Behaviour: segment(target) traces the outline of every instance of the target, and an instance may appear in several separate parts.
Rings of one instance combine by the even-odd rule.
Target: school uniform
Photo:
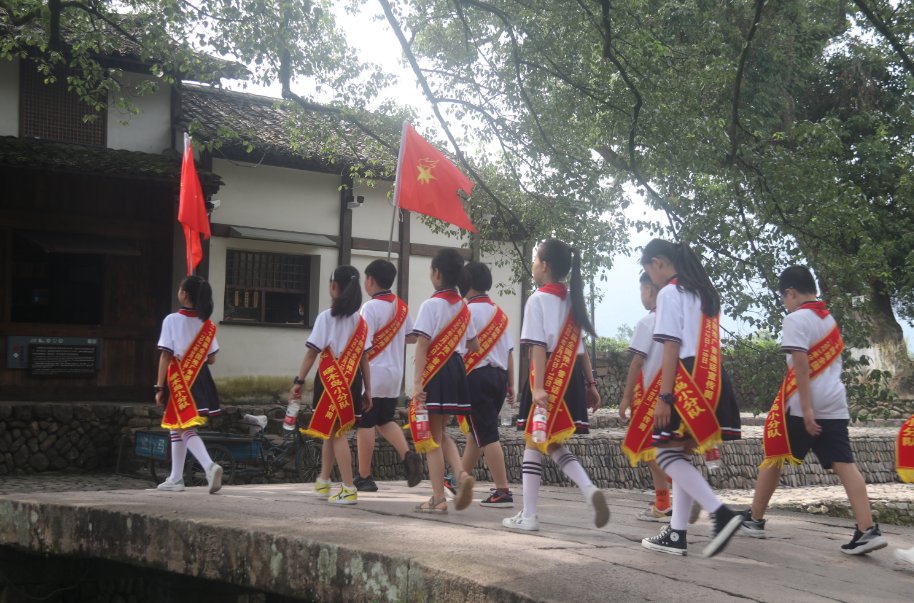
[[[843,362],[840,355],[810,382],[811,401],[816,421],[822,429],[820,436],[812,436],[806,431],[798,391],[791,395],[787,402],[787,434],[793,456],[802,460],[812,449],[823,468],[828,469],[836,462],[853,463],[854,459],[849,440],[848,426],[850,418],[844,385],[841,380]],[[807,353],[836,327],[836,321],[830,313],[820,317],[811,307],[822,303],[812,302],[802,305],[783,319],[781,350],[785,353],[788,369],[793,367],[792,353],[796,351]]]
[[[172,353],[177,360],[181,360],[203,326],[203,322],[196,310],[182,307],[179,311],[168,315],[163,322],[160,337],[157,344],[158,349]],[[197,407],[197,412],[201,417],[218,416],[222,412],[217,390],[207,363],[203,365],[196,379],[191,387],[191,392]],[[213,357],[219,350],[219,345],[217,340],[214,336],[207,354],[208,359]],[[166,407],[170,393],[167,387],[165,393]]]
[[[506,330],[499,338],[490,351],[467,376],[471,405],[471,411],[468,421],[471,434],[480,448],[492,443],[499,441],[499,416],[507,394],[508,374],[508,360],[514,346],[510,335]],[[479,295],[467,300],[471,322],[478,334],[490,323],[498,308],[488,295]]]
[[[426,395],[425,405],[429,414],[446,415],[466,415],[470,413],[470,398],[463,356],[467,349],[466,342],[477,337],[477,331],[470,320],[464,337],[460,339],[454,352],[424,388]],[[420,306],[412,334],[432,340],[457,316],[464,306],[462,299],[455,289],[446,289],[437,292]],[[414,370],[423,371],[424,367],[418,367]]]
[[[351,339],[361,319],[359,313],[354,313],[348,316],[331,316],[331,309],[327,309],[318,314],[312,331],[306,342],[306,346],[320,353],[329,346],[331,354],[336,358],[340,356]],[[363,387],[361,366],[359,366],[353,379],[350,389],[356,421],[361,417],[362,403],[362,391]],[[316,375],[314,381],[314,389],[313,406],[316,408],[324,389],[320,376]],[[373,332],[370,328],[364,344],[363,353],[370,349]]]
[[[394,421],[395,413],[400,397],[405,358],[406,334],[413,330],[415,324],[408,313],[402,325],[386,348],[370,361],[372,405],[371,410],[362,414],[358,424],[359,428],[372,428]],[[390,290],[377,293],[364,304],[360,312],[368,326],[369,332],[376,333],[391,321],[397,308],[396,297]]]
[[[628,350],[632,354],[644,358],[641,371],[643,378],[643,386],[645,390],[649,387],[661,368],[662,360],[662,346],[656,344],[653,337],[656,313],[652,311],[639,320],[634,329]]]
[[[703,316],[700,295],[680,289],[674,282],[663,287],[658,294],[653,339],[659,344],[670,341],[680,343],[679,358],[687,372],[692,372],[701,334],[701,324]],[[717,407],[715,413],[721,429],[722,440],[736,440],[741,438],[741,421],[733,387],[727,372],[721,363],[721,389]],[[668,425],[662,429],[654,426],[654,444],[681,440],[685,438],[681,430],[682,422],[677,410],[673,407]]]
[[[527,299],[521,333],[521,345],[538,346],[546,349],[548,359],[558,342],[562,328],[571,308],[571,301],[568,295],[562,296],[538,290]],[[585,377],[583,373],[581,357],[585,352],[583,339],[580,340],[564,400],[576,427],[576,434],[589,434],[589,422],[586,398]],[[523,380],[521,392],[517,429],[523,431],[532,406],[532,391],[528,374]]]

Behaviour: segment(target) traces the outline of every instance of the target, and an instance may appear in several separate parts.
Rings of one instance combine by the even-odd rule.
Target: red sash
[[[906,483],[910,483],[914,482],[914,414],[902,425],[897,438],[896,447],[896,464],[897,472],[902,481]]]
[[[349,341],[338,359],[333,357],[329,346],[322,351],[319,358],[318,375],[324,388],[307,429],[301,429],[302,434],[326,440],[331,436],[334,424],[339,421],[337,436],[346,433],[353,426],[355,418],[351,387],[358,369],[364,349],[368,329],[366,321],[360,317],[358,324]]]
[[[550,444],[560,444],[574,435],[576,428],[564,398],[576,359],[581,334],[580,329],[575,322],[570,310],[560,333],[555,347],[548,359],[545,367],[544,388],[548,396],[546,440],[543,444],[533,443],[532,434],[533,422],[532,417],[536,406],[531,404],[525,427],[525,438],[528,444],[544,453]],[[530,386],[532,392],[534,381],[534,373],[531,365]]]
[[[372,341],[372,346],[369,352],[369,360],[373,360],[383,352],[394,339],[406,320],[408,313],[408,306],[403,300],[395,296],[391,296],[396,303],[396,307],[393,315],[389,322],[378,330],[374,335]]]
[[[162,428],[174,430],[185,429],[205,424],[208,418],[199,416],[191,389],[207,359],[208,353],[216,332],[216,327],[212,321],[206,319],[180,362],[173,356],[167,370],[167,386],[169,390],[169,397],[161,424]]]
[[[632,467],[636,467],[639,461],[650,461],[656,458],[656,448],[652,446],[653,438],[653,418],[655,405],[659,397],[661,371],[658,370],[646,392],[644,391],[643,378],[643,372],[640,374],[634,390],[632,402],[632,417],[622,444],[622,449]]]
[[[509,322],[506,313],[500,308],[496,306],[495,312],[492,318],[478,334],[477,338],[480,348],[478,352],[468,352],[464,358],[464,361],[467,375],[474,370],[481,361],[487,357],[506,330]],[[469,433],[469,424],[465,416],[459,416],[458,421],[461,431],[465,434]],[[474,300],[469,303],[483,303]]]
[[[428,349],[422,376],[422,386],[425,387],[429,382],[446,363],[457,348],[458,344],[465,336],[470,318],[468,307],[460,302],[462,306],[460,310],[448,324],[431,342]],[[440,447],[431,435],[420,441],[414,416],[417,402],[414,397],[409,404],[409,427],[417,453],[425,453]]]
[[[796,465],[802,462],[793,455],[788,438],[786,425],[787,401],[798,389],[795,372],[793,367],[789,368],[765,421],[765,430],[763,435],[764,459],[759,467],[783,467],[785,462]],[[814,345],[808,352],[810,368],[810,380],[815,379],[840,356],[844,348],[839,330],[836,325],[830,333]]]
[[[721,376],[719,328],[719,316],[709,317],[702,312],[699,337],[694,364],[691,375],[680,360],[678,366],[674,387],[675,407],[684,425],[685,431],[689,432],[696,443],[695,451],[704,452],[722,441],[720,426],[716,416],[716,412],[721,390]]]

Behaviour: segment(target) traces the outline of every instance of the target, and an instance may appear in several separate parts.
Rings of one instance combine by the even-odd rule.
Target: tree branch
[[[739,127],[739,109],[741,89],[745,67],[748,59],[750,47],[761,19],[763,9],[768,0],[756,0],[754,17],[741,52],[735,77],[730,122],[728,129],[728,134],[730,141],[730,150],[726,158],[726,164],[732,164],[735,160],[739,145],[738,131]]]
[[[864,0],[854,0],[854,2],[861,11],[873,25],[886,39],[899,57],[909,74],[914,77],[914,61],[907,53],[902,43],[886,24]]]

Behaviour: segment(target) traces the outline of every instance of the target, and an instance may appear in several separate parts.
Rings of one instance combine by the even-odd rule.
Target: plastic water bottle
[[[547,413],[546,409],[538,404],[534,409],[532,420],[532,438],[534,443],[540,444],[545,443],[546,439]]]
[[[301,399],[293,399],[289,401],[283,423],[283,428],[286,434],[287,435],[291,434],[297,427],[299,410],[301,406]]]
[[[430,436],[429,417],[427,409],[423,403],[417,402],[415,412],[415,418],[417,438],[420,441],[427,440]]]
[[[709,472],[717,472],[721,467],[721,459],[719,447],[715,447],[705,452],[705,460],[706,466]]]

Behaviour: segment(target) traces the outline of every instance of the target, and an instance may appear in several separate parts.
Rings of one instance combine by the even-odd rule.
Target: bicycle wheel
[[[208,444],[206,448],[212,460],[223,468],[222,484],[231,484],[233,480],[236,464],[231,452],[224,446],[217,444]],[[184,477],[186,486],[202,486],[207,485],[206,472],[192,454],[188,453],[187,460],[185,466],[185,475]]]
[[[171,460],[149,459],[148,462],[148,469],[152,479],[155,484],[158,484],[164,481],[170,475],[171,469]]]
[[[319,474],[321,463],[321,449],[319,444],[312,440],[301,440],[295,458],[295,476],[298,482],[314,482]]]

